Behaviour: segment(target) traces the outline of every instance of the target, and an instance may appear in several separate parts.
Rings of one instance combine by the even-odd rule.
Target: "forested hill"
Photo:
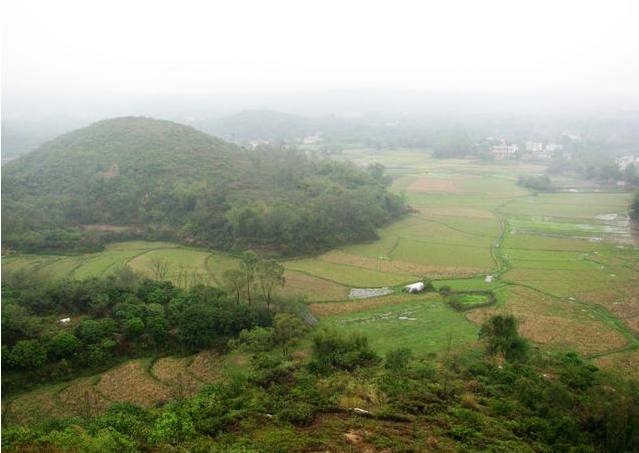
[[[382,168],[357,169],[351,164],[315,159],[293,149],[265,147],[249,151],[183,125],[146,118],[129,117],[102,121],[59,137],[21,158],[4,166],[2,173],[2,220],[3,246],[28,251],[58,248],[84,249],[100,247],[104,240],[135,236],[153,239],[168,239],[226,249],[246,245],[275,250],[285,254],[315,252],[344,243],[375,238],[375,228],[401,215],[404,209],[402,201],[385,190],[389,180],[382,176]]]

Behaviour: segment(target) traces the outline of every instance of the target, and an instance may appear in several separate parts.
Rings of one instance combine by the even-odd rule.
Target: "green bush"
[[[384,362],[384,366],[388,369],[394,371],[400,371],[406,369],[408,365],[412,358],[412,351],[408,348],[401,347],[387,352],[385,358]]]
[[[325,329],[313,335],[312,344],[313,358],[309,365],[312,371],[319,373],[326,373],[335,368],[348,370],[352,370],[358,367],[377,363],[380,359],[377,355],[369,346],[367,337],[361,333],[355,332],[346,335],[334,329]]]
[[[17,342],[15,346],[11,349],[10,360],[13,365],[26,370],[39,368],[45,364],[47,357],[47,351],[40,341],[36,340],[22,340]]]
[[[316,413],[313,405],[304,402],[288,401],[277,413],[277,417],[279,420],[301,426],[310,424],[314,421]]]

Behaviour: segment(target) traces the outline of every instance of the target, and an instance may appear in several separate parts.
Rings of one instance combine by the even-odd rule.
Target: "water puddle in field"
[[[423,309],[423,307],[416,307],[414,308],[410,308],[393,312],[387,312],[366,317],[357,318],[349,319],[341,321],[342,324],[362,323],[371,322],[385,321],[397,319],[403,321],[415,321],[419,319],[409,315],[411,315]]]
[[[362,299],[381,296],[390,294],[394,293],[392,289],[388,287],[383,287],[379,288],[350,288],[349,295],[349,299]]]

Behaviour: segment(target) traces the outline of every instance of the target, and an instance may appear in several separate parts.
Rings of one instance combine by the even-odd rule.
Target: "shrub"
[[[378,362],[380,359],[369,346],[367,337],[360,333],[355,332],[348,335],[345,335],[333,329],[327,329],[317,333],[313,337],[313,358],[310,364],[311,370],[318,373],[327,373],[333,368],[349,370],[362,366]]]
[[[385,357],[384,366],[388,369],[394,371],[398,371],[406,369],[409,363],[412,358],[412,351],[408,348],[401,347],[387,352]]]
[[[313,405],[303,402],[288,401],[278,412],[277,415],[277,419],[297,425],[308,425],[314,421],[316,411]]]
[[[47,357],[46,349],[39,340],[21,340],[12,348],[10,358],[13,365],[19,368],[26,369],[37,369],[45,364]]]

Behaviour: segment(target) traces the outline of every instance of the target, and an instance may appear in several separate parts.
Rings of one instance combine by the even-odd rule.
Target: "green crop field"
[[[408,347],[418,354],[441,351],[447,348],[449,344],[453,348],[475,342],[477,338],[478,327],[466,319],[464,315],[455,311],[440,299],[425,299],[415,295],[413,300],[396,303],[382,307],[342,315],[328,316],[323,319],[323,323],[348,331],[358,331],[366,334],[372,346],[382,353],[389,350],[400,347]]]
[[[608,326],[614,333],[603,335],[597,348],[583,346],[583,336],[561,338],[568,347],[605,354],[639,344],[633,330],[639,323],[635,312],[628,313],[626,299],[614,289],[639,287],[639,252],[626,217],[630,193],[562,193],[534,194],[516,184],[517,175],[543,173],[544,168],[535,164],[511,162],[478,162],[461,159],[441,160],[431,159],[424,153],[406,150],[386,153],[357,147],[337,157],[350,159],[360,166],[379,161],[393,178],[391,190],[402,195],[414,211],[399,221],[378,229],[378,240],[345,246],[318,256],[284,261],[287,284],[279,293],[307,297],[310,302],[348,301],[349,288],[398,287],[425,277],[433,280],[436,288],[447,285],[458,291],[498,289],[499,306],[508,307],[512,293],[503,288],[521,288],[546,296],[541,312],[548,308],[547,300],[572,300],[597,319],[588,322]],[[471,314],[499,308],[487,307],[471,310],[467,316],[456,312],[440,301],[414,302],[391,296],[351,305],[342,312],[331,307],[322,322],[350,329],[361,329],[369,333],[372,343],[381,350],[404,345],[419,351],[442,350],[449,333],[453,333],[453,344],[460,344],[474,340],[482,316]],[[223,272],[238,265],[237,258],[222,253],[183,247],[171,243],[133,241],[110,245],[104,252],[77,256],[14,256],[3,259],[3,273],[22,269],[53,277],[82,278],[107,274],[123,264],[151,276],[151,262],[160,259],[169,262],[168,277],[181,286],[202,282],[217,285]],[[544,338],[547,327],[528,321],[525,331],[530,338]],[[573,323],[574,312],[553,314],[552,323]],[[563,177],[573,187],[589,187],[584,183]],[[399,320],[402,312],[415,321]],[[534,310],[537,299],[532,298],[530,308]],[[624,318],[616,317],[622,310]]]

